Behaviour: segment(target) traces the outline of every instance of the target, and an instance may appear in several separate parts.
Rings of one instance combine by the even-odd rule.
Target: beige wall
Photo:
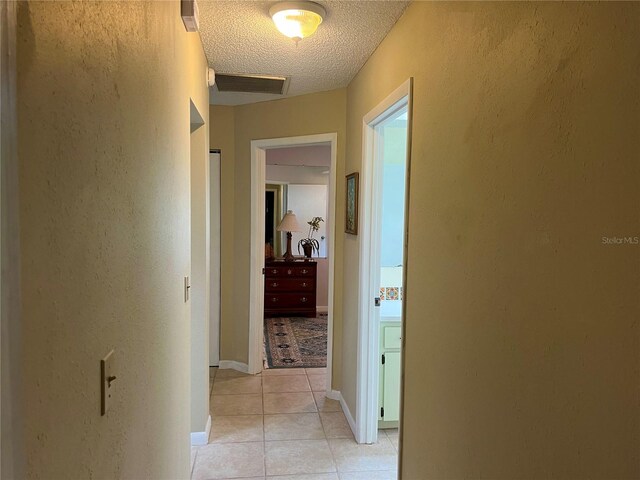
[[[185,33],[177,2],[97,2],[93,3],[25,2],[20,4],[18,38],[18,116],[19,138],[24,346],[24,369],[28,478],[167,479],[189,478],[189,365],[189,305],[183,302],[183,276],[190,272],[190,213],[189,98],[208,117],[208,92],[204,82],[206,62],[198,35]],[[112,347],[115,351],[116,392],[111,411],[100,417],[99,361]]]
[[[233,107],[211,106],[211,148],[221,148],[223,165],[222,182],[223,231],[222,236],[222,285],[223,294],[221,326],[221,359],[238,361],[245,364],[248,360],[250,219],[250,140],[338,132],[337,170],[339,196],[344,188],[340,179],[345,177],[342,167],[344,163],[346,89],[299,96],[281,100]],[[334,363],[339,365],[342,348],[341,344],[342,278],[338,268],[335,280],[336,290],[334,324]],[[339,266],[342,261],[341,241],[336,241],[336,261]],[[341,370],[334,368],[334,388],[339,385]],[[229,155],[225,151],[225,146],[233,155],[233,174],[229,170]],[[337,218],[343,218],[344,212],[342,205],[338,205]],[[216,131],[218,124],[226,130],[225,136]],[[228,186],[224,186],[225,182],[233,182],[233,190]],[[233,211],[233,221],[228,223],[229,213]],[[230,134],[236,140],[230,145]],[[233,130],[228,124],[229,120],[233,122]],[[224,231],[232,228],[232,232]]]
[[[348,88],[347,171],[361,169],[362,117],[409,76],[415,77],[409,231],[402,471],[404,480],[483,478],[640,478],[639,323],[640,245],[603,246],[601,236],[639,236],[640,125],[640,4],[480,3],[416,3],[412,4]],[[355,353],[349,347],[356,339],[357,298],[344,294],[344,348],[342,392],[354,409]],[[344,236],[344,286],[358,284],[358,239]]]

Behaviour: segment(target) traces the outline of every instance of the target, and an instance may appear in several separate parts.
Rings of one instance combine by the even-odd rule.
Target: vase
[[[313,246],[310,244],[304,244],[302,246],[304,253],[305,258],[311,258],[312,256],[313,250]]]

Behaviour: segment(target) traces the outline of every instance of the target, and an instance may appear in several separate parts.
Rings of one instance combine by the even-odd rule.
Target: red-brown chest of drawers
[[[265,317],[297,315],[311,317],[316,317],[316,291],[317,263],[313,261],[272,261],[265,264],[265,284],[264,313]]]

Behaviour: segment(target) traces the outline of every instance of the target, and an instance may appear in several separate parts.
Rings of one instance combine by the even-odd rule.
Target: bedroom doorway
[[[315,217],[322,217],[321,227],[325,230],[313,232],[313,236],[318,242],[318,249],[314,251],[312,262],[307,264],[303,261],[292,268],[286,268],[285,273],[289,270],[297,275],[292,277],[301,289],[311,288],[307,279],[314,269],[326,269],[326,292],[326,304],[314,305],[310,295],[298,292],[299,305],[311,308],[299,310],[310,315],[303,318],[316,318],[316,314],[324,314],[327,334],[326,375],[322,375],[328,397],[331,395],[331,360],[333,325],[333,297],[335,214],[335,175],[337,134],[333,133],[307,136],[252,141],[252,212],[251,231],[252,244],[251,251],[249,373],[257,373],[263,370],[266,343],[264,333],[265,303],[265,278],[263,274],[269,249],[264,241],[273,237],[272,254],[273,258],[281,258],[287,248],[287,232],[277,230],[292,201],[296,205],[301,217],[295,216],[302,232],[292,232],[291,253],[299,259],[302,255],[297,249],[298,240],[309,237],[309,222]],[[268,222],[266,216],[267,190],[279,185],[282,198],[281,205],[282,215],[272,223],[277,226],[274,234],[265,232]],[[322,147],[326,150],[328,165],[305,165],[303,160],[295,160],[298,164],[290,163],[292,158],[301,158],[296,154],[301,148]],[[308,210],[308,200],[324,197],[325,207],[318,213],[308,213],[316,210]],[[323,182],[309,182],[309,175],[324,178]],[[274,300],[269,297],[272,304],[281,302],[281,295]],[[278,289],[283,282],[278,280],[272,280]],[[272,341],[268,347],[280,348]],[[304,171],[304,167],[314,167],[312,171]],[[277,160],[270,160],[268,166],[268,158],[275,156]],[[323,255],[326,261],[320,266]],[[271,268],[281,273],[279,267]],[[285,173],[290,176],[283,180]]]
[[[324,374],[322,368],[326,367],[328,308],[328,273],[329,251],[327,241],[329,175],[331,164],[331,143],[326,142],[317,144],[267,149],[266,154],[265,233],[265,328],[264,369],[297,368],[307,368],[312,375]],[[284,262],[287,246],[287,232],[291,228],[291,259]],[[295,228],[291,226],[290,222],[296,222]]]
[[[357,439],[359,443],[376,443],[380,432],[397,441],[401,414],[402,350],[405,324],[406,272],[406,220],[409,179],[411,124],[411,78],[363,118],[364,130],[362,178],[362,232],[360,244],[362,258],[369,260],[360,264],[360,298],[359,323]]]

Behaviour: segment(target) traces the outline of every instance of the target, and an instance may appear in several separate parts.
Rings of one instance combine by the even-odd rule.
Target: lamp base
[[[283,258],[286,260],[292,260],[295,258],[294,257],[291,252],[291,244],[292,234],[291,232],[287,232],[287,246],[286,251]]]

